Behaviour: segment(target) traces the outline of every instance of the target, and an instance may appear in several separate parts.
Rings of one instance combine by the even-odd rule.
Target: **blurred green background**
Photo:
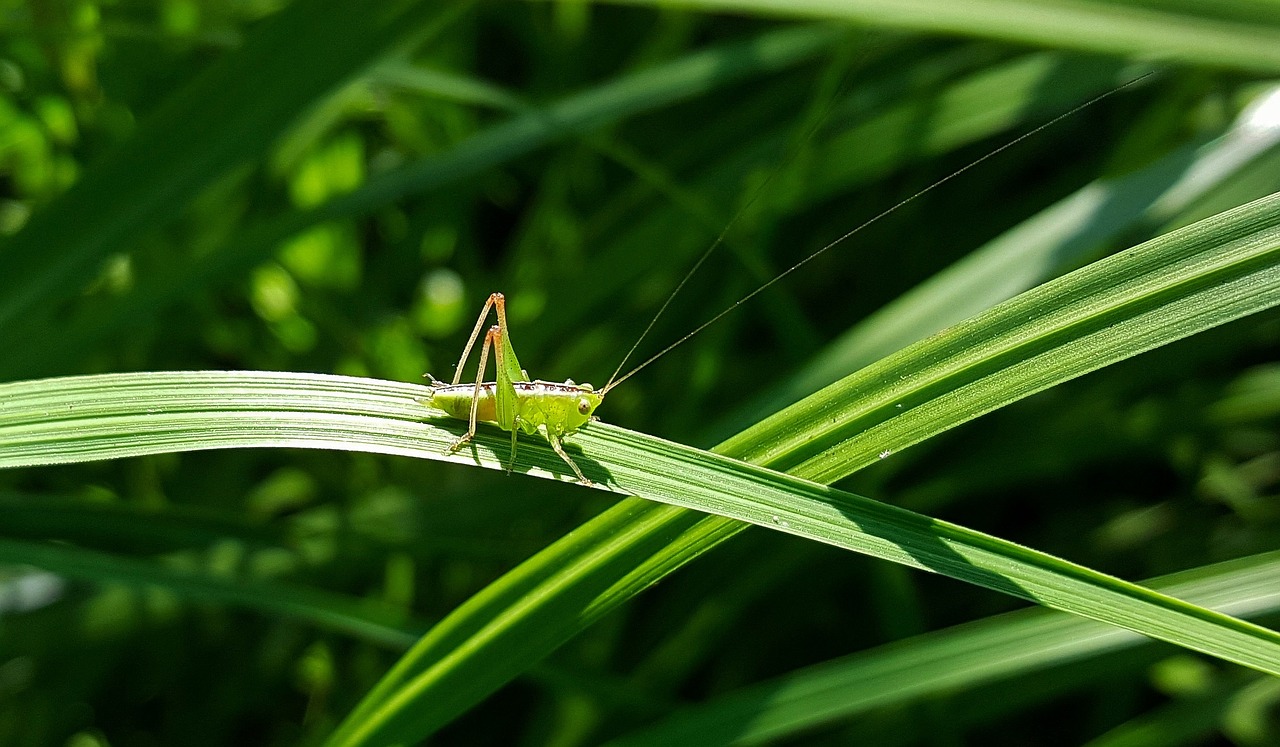
[[[495,289],[507,294],[514,347],[534,378],[604,383],[684,272],[732,219],[723,244],[675,301],[638,353],[645,358],[809,253],[1022,133],[1149,70],[1155,74],[928,192],[819,258],[617,389],[598,414],[610,422],[703,448],[861,366],[1031,286],[1160,232],[1280,189],[1280,6],[1264,0],[1044,3],[910,3],[902,13],[875,3],[424,3],[6,0],[0,13],[0,380],[118,371],[221,369],[312,371],[414,381],[426,370],[447,379],[481,303]],[[611,504],[603,492],[438,463],[342,452],[231,450],[0,472],[0,743],[18,745],[319,744],[419,633],[497,577]],[[1247,318],[1066,384],[966,425],[848,479],[843,487],[1137,580],[1274,549],[1280,539],[1279,314]],[[734,540],[611,615],[432,738],[437,744],[593,744],[661,721],[676,709],[827,660],[963,623],[1022,606],[1007,597],[758,529]],[[916,697],[888,698],[882,707],[787,735],[796,743],[1079,744],[1106,734],[1124,744],[1280,744],[1280,692],[1271,681],[1215,661],[1151,645]],[[402,634],[348,631],[296,612],[350,605]]]

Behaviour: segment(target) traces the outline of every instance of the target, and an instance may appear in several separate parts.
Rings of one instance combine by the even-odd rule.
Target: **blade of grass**
[[[321,590],[235,577],[222,578],[204,571],[169,566],[61,544],[0,538],[0,562],[34,566],[67,577],[97,583],[124,583],[135,586],[161,589],[189,600],[219,603],[265,612],[356,637],[387,647],[402,649],[412,644],[426,627],[410,620],[402,611],[365,599],[349,597]]]
[[[834,407],[856,412],[860,398],[912,394],[914,416],[891,407],[881,425],[887,437],[919,440],[921,427],[950,427],[1009,400],[1007,386],[1024,395],[1045,386],[1051,374],[1061,381],[1152,347],[1280,302],[1280,195],[1272,197],[1188,227],[1059,279],[884,362],[891,371],[913,356],[921,374],[904,386],[897,377],[878,377],[879,391],[838,384],[845,397],[829,398]],[[1280,671],[1279,636],[985,535],[714,455],[601,425],[576,436],[586,455],[577,457],[587,474],[621,491],[754,523],[962,579],[1270,671]],[[424,388],[358,379],[280,374],[184,374],[89,377],[0,386],[0,465],[37,464],[201,448],[266,445],[356,449],[481,463],[496,468],[508,445],[506,434],[483,432],[473,454],[442,455],[456,432],[413,421],[420,413],[411,398]],[[532,663],[588,622],[742,527],[731,520],[697,521],[676,510],[627,500],[490,586],[431,631],[349,718],[336,743],[399,738],[417,740]],[[847,450],[842,419],[823,416],[798,425],[794,411],[809,406],[811,398],[755,429],[759,442],[739,441],[735,448],[753,457],[777,448],[780,437],[794,450],[802,428]],[[555,456],[539,446],[522,449],[515,468],[539,472],[561,469]],[[1055,348],[1069,350],[1100,335],[1108,356],[1050,355]],[[799,470],[852,471],[858,460],[824,463],[818,451]],[[1013,353],[1028,349],[1044,359],[1035,367]],[[954,391],[988,394],[956,398]]]
[[[741,530],[745,526],[719,518],[660,509],[637,499],[622,502],[586,524],[570,536],[526,562],[444,620],[432,634],[442,642],[439,651],[431,645],[416,646],[348,718],[348,732],[367,718],[409,679],[435,665],[445,669],[472,667],[467,684],[478,694],[493,689],[519,671],[526,660],[537,661],[539,649],[546,653],[624,600]],[[1259,248],[1271,264],[1259,268],[1259,275],[1270,283],[1269,287],[1254,286],[1253,308],[1260,309],[1276,302],[1276,226],[1280,219],[1280,198],[1273,196],[1213,220],[1224,221],[1224,240],[1242,225],[1252,225],[1264,239]],[[500,632],[490,621],[505,605],[513,619],[501,623],[509,636],[523,639],[522,657],[489,657],[487,644],[464,654],[450,652],[450,643],[460,647],[469,639],[489,641]],[[1167,236],[1158,245],[1170,253],[1195,245],[1209,251],[1200,224]],[[759,460],[774,436],[762,429],[756,442],[745,439],[724,447],[725,451],[748,460]],[[425,734],[466,707],[461,690],[452,690],[454,713],[447,710],[450,704],[439,704],[440,713],[423,717],[417,724]],[[1081,361],[1062,361],[1059,368],[1060,381],[1082,373]],[[1063,292],[1079,286],[1080,274],[1056,280],[1051,286]],[[825,414],[807,424],[819,436],[828,423]],[[1165,328],[1170,340],[1191,333],[1191,327]],[[1195,305],[1182,307],[1174,316],[1195,317]],[[1053,320],[1054,308],[1039,310],[1037,318]],[[1248,288],[1254,279],[1247,277],[1230,285]],[[421,704],[410,699],[401,706],[402,711]],[[1176,288],[1178,279],[1165,276],[1165,282]],[[963,410],[955,410],[952,417],[965,418]],[[1093,279],[1106,286],[1106,275]],[[1181,290],[1196,295],[1190,287]]]
[[[1280,29],[1260,21],[1248,23],[1204,17],[1185,12],[1186,5],[1165,9],[1086,0],[969,0],[963,4],[942,0],[675,0],[610,0],[619,4],[671,7],[703,12],[729,12],[776,17],[841,20],[884,27],[931,33],[968,35],[1018,43],[1226,67],[1257,72],[1280,71]]]
[[[1073,661],[1094,659],[1149,642],[1129,632],[1053,612],[1031,608],[908,639],[804,669],[721,696],[704,705],[688,708],[646,729],[616,740],[618,745],[681,744],[750,744],[795,737],[809,729],[854,717],[875,708],[896,706],[1001,680],[1009,680]],[[1155,579],[1145,585],[1169,595],[1237,616],[1254,617],[1280,611],[1280,587],[1274,582],[1280,572],[1280,553],[1268,553]]]
[[[1171,641],[1270,672],[1280,673],[1280,634],[1235,620],[980,533],[723,457],[606,425],[597,425],[577,438],[587,455],[578,457],[584,469],[616,490],[636,493],[662,502],[710,511],[950,576]],[[338,448],[466,461],[469,457],[442,453],[459,429],[414,421],[424,413],[411,397],[426,388],[406,384],[320,375],[216,372],[179,372],[91,376],[0,385],[0,399],[6,403],[0,434],[4,467],[208,448],[267,446]],[[432,713],[451,713],[474,696],[458,677],[472,674],[447,663],[458,642],[448,626],[437,626],[414,650],[441,648],[445,665],[414,677],[373,711],[363,730],[347,736],[353,740],[396,741],[421,728],[423,688],[434,690]],[[510,637],[507,627],[524,617],[520,604],[509,609],[511,584],[491,586],[464,606],[474,614],[478,608],[490,631],[479,639],[502,668],[540,652],[525,636]],[[598,535],[580,532],[554,547],[562,556],[583,552],[620,598],[632,595],[642,581],[617,564],[597,562]],[[496,470],[509,443],[506,434],[487,429],[479,436],[475,459]],[[3,559],[54,568],[42,544],[6,541],[14,551]],[[539,473],[558,459],[540,443],[523,448],[515,468]],[[618,541],[637,528],[635,515],[625,515],[604,533]],[[666,535],[649,539],[655,550],[667,543]],[[566,582],[576,583],[577,569],[570,562]],[[667,561],[677,564],[688,558],[670,553]],[[648,514],[661,524],[664,510]],[[533,603],[520,588],[516,597]]]
[[[380,57],[420,36],[433,19],[446,24],[464,5],[456,3],[441,6],[397,0],[371,10],[367,4],[350,0],[309,0],[293,3],[255,28],[240,48],[225,54],[151,113],[125,143],[91,169],[67,192],[37,212],[20,232],[0,247],[6,266],[0,277],[0,329],[12,330],[28,312],[53,298],[72,294],[110,252],[122,250],[143,231],[162,225],[207,186],[234,167],[261,155],[281,132],[302,111]]]
[[[0,363],[0,373],[11,378],[58,370],[58,365],[111,338],[111,334],[151,316],[200,287],[235,276],[262,261],[286,239],[322,221],[362,216],[404,197],[451,184],[556,141],[716,89],[750,77],[785,68],[811,58],[840,39],[843,30],[807,26],[772,31],[748,40],[712,47],[569,96],[479,132],[450,149],[370,179],[365,185],[311,210],[293,212],[244,228],[222,246],[175,272],[143,280],[130,295],[106,308],[96,308],[51,335],[49,328],[0,328],[0,338],[6,347],[35,350],[33,355],[8,357]],[[68,217],[60,208],[50,205],[50,223],[60,219],[63,230],[83,230],[86,222]]]

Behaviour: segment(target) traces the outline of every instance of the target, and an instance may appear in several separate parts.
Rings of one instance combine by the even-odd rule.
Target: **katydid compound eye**
[[[583,398],[578,400],[577,410],[583,415],[588,415],[591,411],[591,404],[589,400]]]

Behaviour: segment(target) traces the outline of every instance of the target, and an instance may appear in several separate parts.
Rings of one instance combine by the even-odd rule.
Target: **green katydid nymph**
[[[607,389],[597,392],[590,384],[558,383],[538,380],[530,381],[527,372],[521,368],[512,346],[506,319],[504,295],[494,292],[486,302],[462,354],[451,384],[444,384],[428,374],[432,388],[431,394],[419,400],[423,404],[439,408],[453,417],[469,421],[468,431],[450,446],[450,451],[456,451],[474,438],[478,422],[494,423],[511,433],[511,456],[509,465],[514,463],[518,431],[532,435],[541,427],[555,452],[570,466],[580,482],[587,485],[592,484],[563,448],[563,438],[590,422]],[[476,382],[472,385],[460,383],[463,368],[493,308],[499,321],[486,332],[481,350]],[[495,357],[496,381],[484,383],[483,379],[491,349]]]
[[[478,422],[492,423],[511,433],[511,455],[508,466],[514,465],[518,432],[533,434],[542,429],[554,451],[563,459],[583,485],[593,484],[563,448],[563,439],[595,420],[594,413],[610,390],[804,265],[889,214],[1009,148],[1084,109],[1152,75],[1147,73],[1085,102],[1002,145],[867,220],[780,273],[625,374],[617,375],[685,284],[723,240],[729,229],[761,193],[769,180],[759,183],[754,193],[680,281],[616,369],[608,384],[600,390],[570,380],[560,383],[529,379],[513,351],[505,310],[505,297],[495,292],[486,301],[457,366],[452,382],[446,384],[427,374],[433,390],[418,402],[440,409],[451,417],[468,420],[468,430],[448,448],[453,453],[474,439]],[[462,370],[493,308],[499,322],[486,331],[481,349],[475,384],[461,384]],[[484,382],[484,376],[491,350],[496,360],[496,381]]]

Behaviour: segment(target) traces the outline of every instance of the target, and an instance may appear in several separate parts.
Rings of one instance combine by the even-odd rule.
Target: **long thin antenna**
[[[790,165],[825,122],[831,110],[839,98],[838,92],[843,89],[843,83],[836,88],[837,94],[831,96],[803,136],[784,158],[781,168],[773,168],[768,174],[754,189],[746,202],[741,205],[715,239],[700,256],[669,295],[618,365],[600,394],[607,392],[622,380],[615,380],[627,362],[650,332],[676,297],[713,252],[723,243],[728,233],[739,220],[758,200],[772,181]],[[631,376],[638,368],[626,375]],[[641,365],[647,365],[652,359]]]
[[[886,209],[832,241],[766,282],[619,378],[612,379],[600,394],[606,393],[644,368],[695,336],[749,300],[772,286],[820,255],[833,248],[869,226],[933,190],[1027,139],[1032,137],[1083,110],[1153,75],[1155,71],[1144,74],[1084,102],[1004,144]]]

